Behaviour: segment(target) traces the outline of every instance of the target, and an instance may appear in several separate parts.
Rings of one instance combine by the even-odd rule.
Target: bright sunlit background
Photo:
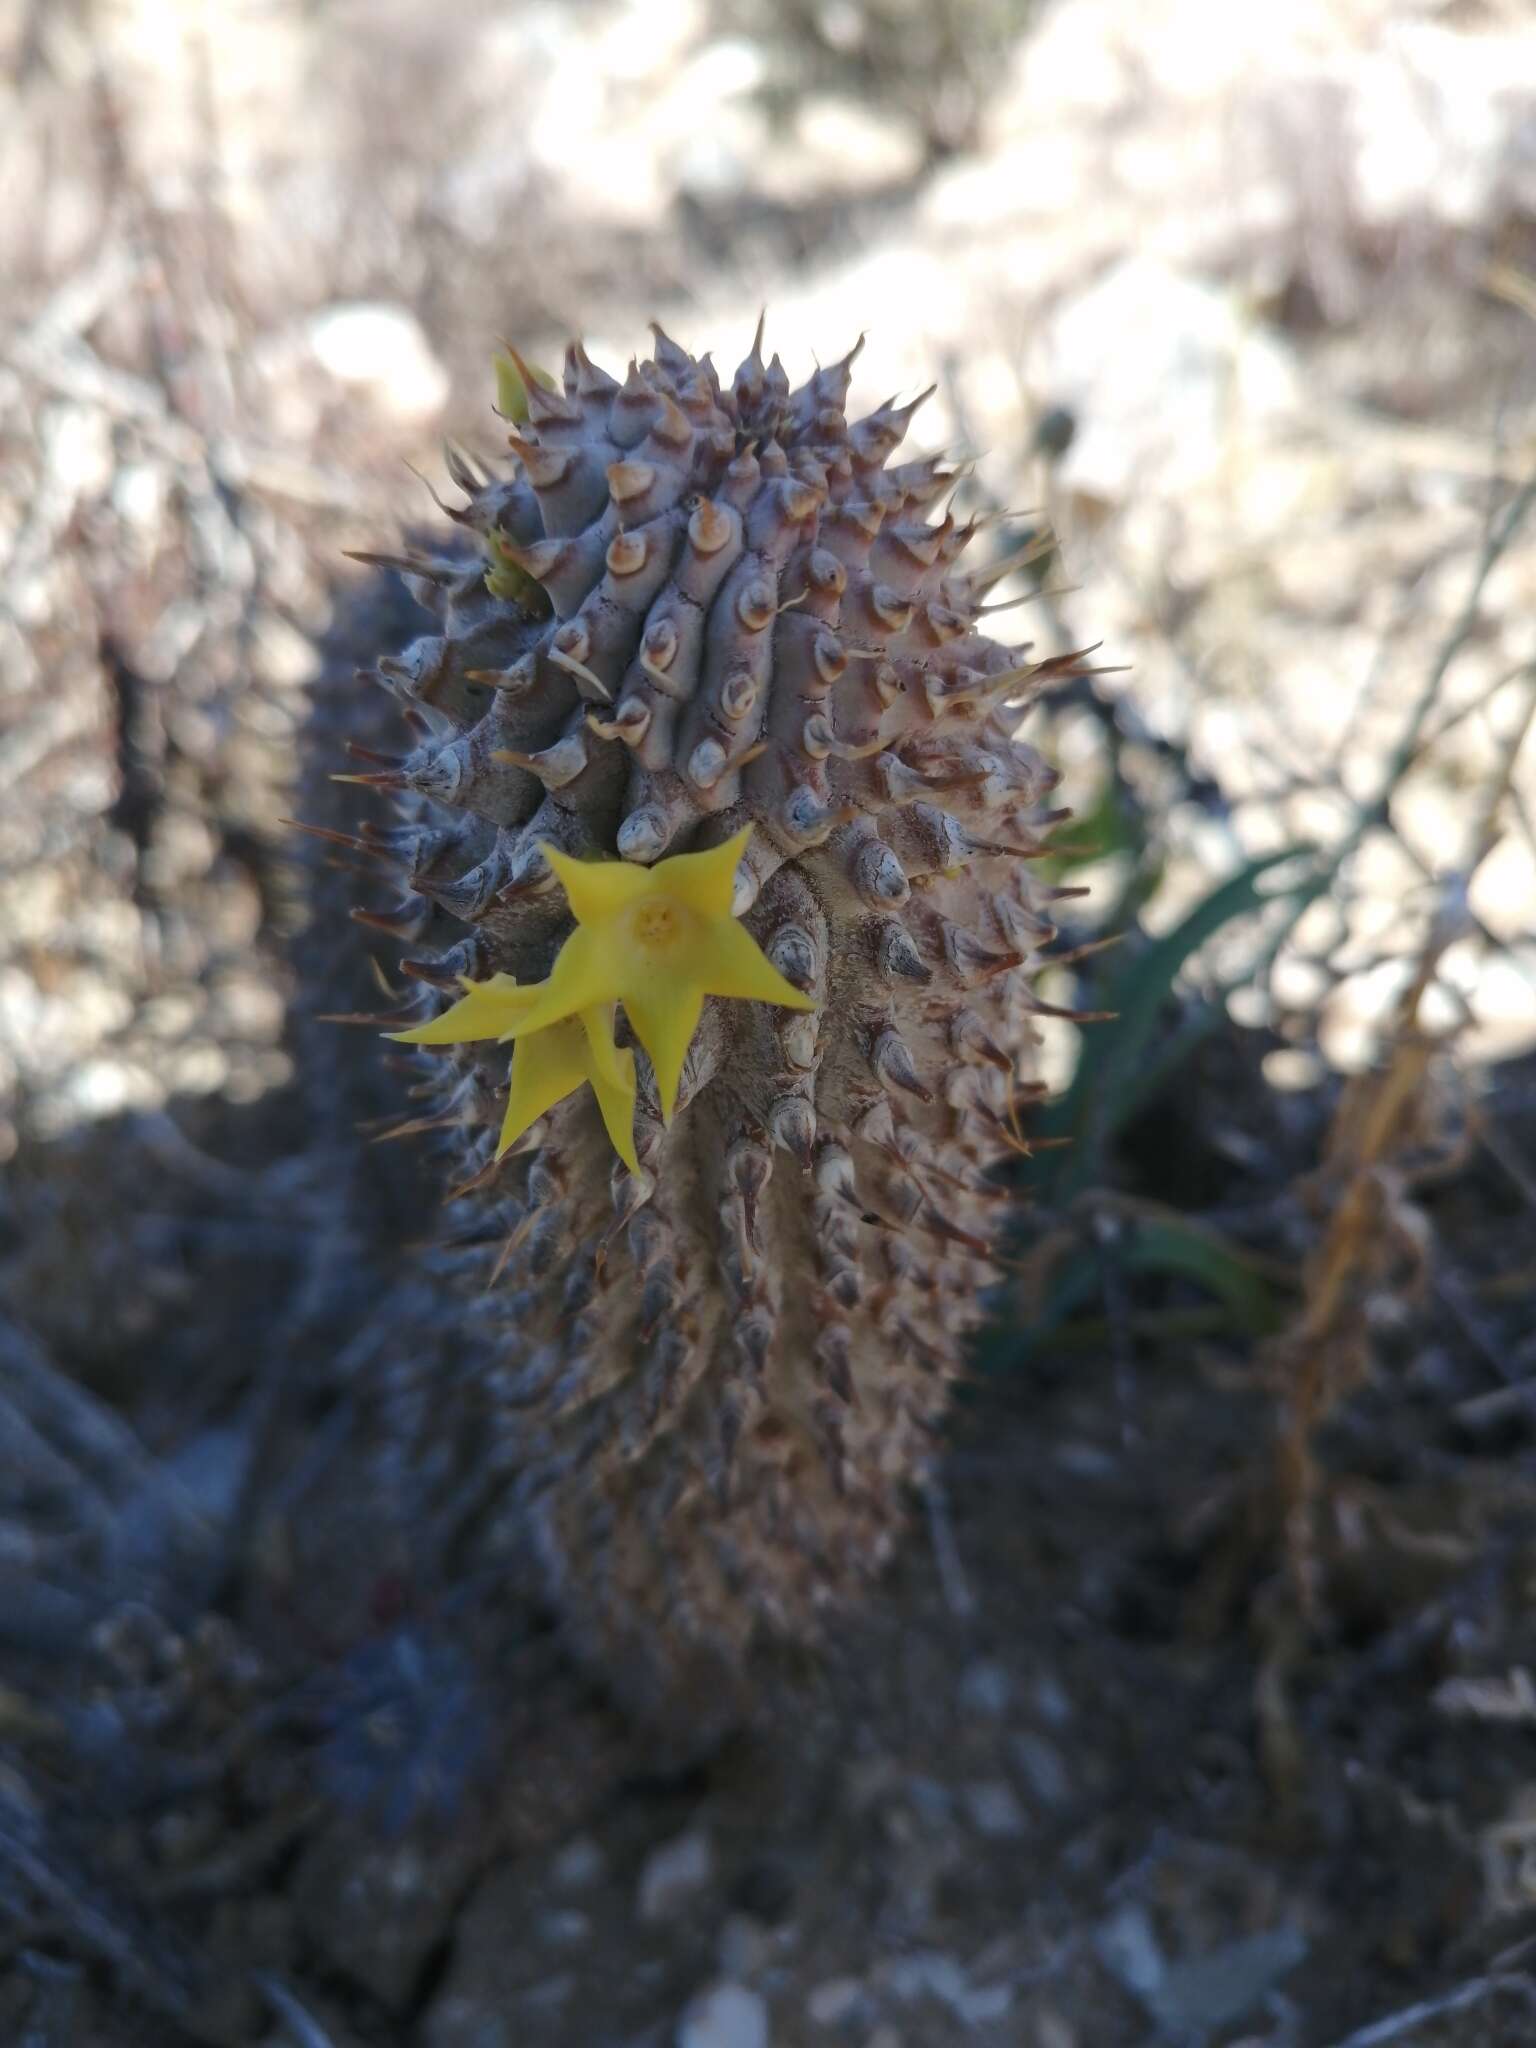
[[[1068,794],[1099,847],[1090,924],[1139,906],[1163,930],[1256,857],[1296,844],[1325,849],[1325,871],[1275,868],[1276,905],[1225,933],[1204,972],[1341,1065],[1366,1059],[1435,917],[1451,919],[1424,1017],[1475,1053],[1505,1053],[1536,1039],[1532,750],[1488,827],[1489,800],[1530,717],[1536,550],[1507,535],[1472,599],[1481,554],[1536,449],[1536,38],[1525,6],[1301,0],[1278,10],[1179,0],[830,0],[762,8],[734,0],[415,5],[415,0],[7,0],[0,107],[0,549],[5,818],[0,838],[0,1072],[46,1128],[197,1089],[255,1094],[282,1074],[272,976],[251,972],[265,832],[287,775],[296,709],[343,546],[378,545],[431,508],[404,461],[441,480],[440,436],[495,449],[487,357],[501,335],[552,361],[571,334],[620,367],[656,317],[731,367],[760,310],[792,378],[866,334],[855,396],[912,395],[938,376],[918,434],[975,465],[961,502],[1002,514],[996,548],[1049,524],[1047,590],[999,624],[1049,647],[1097,641],[1123,670],[1059,718]],[[126,673],[175,688],[157,710],[160,794],[139,818],[113,777],[122,691],[103,687],[103,640]]]

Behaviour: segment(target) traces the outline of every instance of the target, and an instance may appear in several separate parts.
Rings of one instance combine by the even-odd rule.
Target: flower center
[[[658,948],[668,948],[679,935],[680,921],[673,905],[663,900],[642,902],[636,911],[633,929],[636,940],[642,945]]]

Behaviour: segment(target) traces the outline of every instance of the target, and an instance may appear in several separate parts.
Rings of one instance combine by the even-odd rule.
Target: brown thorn
[[[380,1030],[395,1026],[409,1026],[416,1014],[414,1010],[406,1010],[398,1013],[379,1012],[325,1013],[317,1015],[315,1021],[322,1023],[347,1026],[369,1027]]]
[[[377,854],[379,850],[357,836],[292,818],[279,817],[276,823],[329,843],[333,843],[354,851]]]
[[[552,878],[549,873],[533,876],[508,884],[496,892],[495,901],[504,904],[510,904],[548,891]]]
[[[980,965],[961,969],[967,980],[984,981],[1023,965],[1026,957],[1022,954],[1010,952],[1002,954],[987,954]]]
[[[392,570],[446,587],[464,573],[464,566],[443,561],[379,551],[342,549],[341,553],[346,558],[363,564]]]
[[[1042,964],[1053,967],[1070,966],[1120,943],[1125,935],[1122,931],[1111,934],[1083,943],[1065,952],[1044,956]]]
[[[546,651],[548,660],[589,685],[605,704],[613,701],[613,692],[588,666],[551,643]]]
[[[407,458],[402,458],[407,469],[426,489],[438,510],[456,523],[465,524],[469,522],[469,514],[466,508],[454,508],[445,503],[430,479]]]
[[[990,1036],[978,1027],[978,1034],[967,1041],[982,1060],[1012,1078],[1015,1071],[1015,1062]]]
[[[1115,1021],[1120,1013],[1106,1010],[1086,1011],[1050,1004],[1030,988],[1025,997],[1026,1005],[1034,1013],[1080,1024]]]
[[[522,691],[532,687],[532,681],[527,675],[518,673],[520,664],[509,670],[481,669],[465,670],[465,679],[497,690]]]
[[[461,977],[444,967],[440,961],[412,957],[403,959],[398,963],[400,972],[411,979],[435,988],[454,989],[459,987]]]
[[[494,1177],[501,1163],[494,1155],[486,1164],[467,1179],[449,1188],[441,1198],[444,1207],[483,1187]]]
[[[914,771],[921,775],[929,790],[937,794],[945,794],[979,786],[987,781],[991,770],[972,770],[949,776],[928,776],[919,768]],[[913,765],[904,762],[905,767]]]
[[[977,607],[975,617],[986,617],[1007,611],[1041,599],[1062,597],[1077,594],[1084,586],[1062,585],[1040,588],[1025,592],[1011,599]]]
[[[366,866],[358,860],[346,858],[334,851],[326,854],[324,865],[332,872],[354,876],[366,884],[375,885],[381,881],[378,861]]]
[[[966,579],[967,588],[972,595],[985,592],[1014,572],[1030,565],[1058,547],[1058,537],[1052,530],[1047,529],[988,568],[971,573]]]
[[[445,437],[443,444],[444,461],[455,484],[472,494],[484,489],[491,479],[482,462]]]
[[[987,1241],[963,1230],[948,1219],[925,1194],[923,1207],[919,1213],[933,1232],[945,1240],[961,1243],[983,1256],[990,1255],[991,1247]]]
[[[442,1116],[412,1118],[377,1133],[368,1140],[372,1144],[389,1143],[437,1130],[458,1127],[465,1121],[457,1115],[440,1115]]]
[[[969,840],[968,851],[975,855],[1007,857],[1027,861],[1049,857],[1054,850],[1046,845],[1027,848],[1000,843]]]
[[[531,1211],[521,1219],[508,1236],[485,1283],[485,1291],[489,1291],[497,1282],[510,1259],[530,1231],[536,1212]]]
[[[921,1170],[937,1178],[949,1187],[971,1199],[982,1201],[996,1201],[1009,1199],[1008,1190],[991,1185],[977,1187],[963,1180],[930,1159],[921,1162]]]
[[[416,922],[416,914],[406,911],[391,913],[377,912],[354,906],[349,911],[349,916],[353,921],[379,931],[397,940],[405,940],[411,936]]]
[[[349,757],[369,762],[380,768],[395,768],[403,765],[405,757],[380,751],[366,746],[354,740],[349,740],[344,743],[343,750]]]

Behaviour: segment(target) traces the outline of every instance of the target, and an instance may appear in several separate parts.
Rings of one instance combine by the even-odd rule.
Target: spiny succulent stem
[[[353,551],[352,559],[398,571],[435,618],[433,631],[361,674],[388,690],[411,735],[404,755],[351,743],[358,770],[332,779],[393,797],[394,824],[315,836],[400,871],[402,901],[351,915],[400,948],[400,1016],[365,1020],[421,1040],[474,1028],[417,1068],[420,1109],[377,1138],[440,1135],[458,1164],[448,1197],[468,1218],[442,1238],[486,1270],[497,1360],[470,1427],[434,1412],[428,1462],[476,1498],[519,1475],[495,1523],[543,1567],[571,1649],[637,1712],[673,1720],[730,1718],[766,1633],[810,1633],[882,1563],[979,1313],[1005,1193],[989,1174],[1028,1143],[1020,1122],[1037,1015],[1090,1018],[1038,998],[1029,981],[1054,933],[1046,906],[1077,891],[1031,879],[1061,812],[1043,807],[1054,778],[1017,734],[1020,704],[1085,667],[1095,648],[1036,661],[987,637],[990,590],[1059,547],[1047,530],[973,575],[961,559],[988,521],[952,512],[966,470],[947,455],[891,460],[926,393],[850,415],[849,385],[864,339],[793,389],[759,322],[750,353],[728,380],[663,332],[620,382],[573,344],[558,387],[509,346],[495,365],[510,454],[497,471],[449,446],[443,459],[465,505],[437,505],[456,531],[441,553]],[[490,1002],[530,1025],[497,1053],[484,1028]]]

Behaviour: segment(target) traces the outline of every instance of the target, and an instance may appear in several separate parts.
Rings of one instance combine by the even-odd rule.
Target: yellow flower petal
[[[618,1048],[613,1041],[614,1010],[610,1007],[583,1010],[580,1020],[586,1036],[588,1050],[587,1071],[610,1141],[628,1169],[638,1175],[640,1170],[633,1137],[633,1119],[636,1097],[634,1055],[626,1048]]]
[[[639,1173],[632,1128],[636,1089],[633,1054],[613,1044],[613,1009],[585,1011],[580,1020],[565,1020],[519,1041],[513,1053],[507,1106],[497,1153],[498,1160],[549,1108],[590,1082],[611,1143],[630,1171]]]
[[[496,1155],[499,1160],[516,1140],[549,1109],[584,1084],[588,1078],[585,1033],[573,1023],[563,1023],[519,1042],[512,1057],[508,1099]]]
[[[383,1034],[396,1042],[421,1045],[441,1045],[501,1038],[509,1025],[533,1000],[533,989],[520,987],[511,975],[497,974],[482,983],[464,981],[465,995],[436,1019],[404,1031]]]
[[[617,1005],[610,1003],[586,1007],[578,1015],[585,1032],[592,1064],[609,1079],[620,1079],[625,1069],[625,1062],[632,1060],[632,1055],[617,1046],[614,1037]]]
[[[572,912],[580,924],[597,923],[652,892],[658,870],[644,868],[621,860],[583,861],[572,858],[544,841],[539,843],[564,888]]]
[[[703,992],[695,982],[681,978],[670,985],[660,983],[642,992],[627,990],[623,997],[626,1013],[655,1070],[664,1121],[669,1121],[675,1108],[682,1067],[702,1012]]]
[[[639,1173],[632,1132],[636,1087],[633,1054],[614,1043],[615,1005],[612,1001],[583,1009],[579,1019],[564,1016],[545,1029],[523,1036],[516,1031],[522,1017],[547,984],[519,986],[511,975],[499,974],[479,984],[463,978],[464,997],[431,1023],[388,1036],[410,1044],[451,1044],[517,1036],[518,1048],[512,1060],[507,1104],[497,1152],[498,1159],[554,1104],[590,1082],[614,1149],[632,1172]]]
[[[731,917],[737,868],[752,834],[750,825],[715,849],[672,856],[648,871],[658,889],[664,888],[702,917],[711,921]]]
[[[516,1039],[545,1029],[588,1008],[616,1001],[622,993],[623,969],[621,957],[613,947],[604,944],[599,928],[579,924],[562,945],[550,976],[542,983],[531,985],[532,1002],[503,1029],[502,1038]]]
[[[516,1045],[499,1156],[549,1108],[586,1082],[593,1086],[610,1138],[631,1171],[639,1172],[632,1132],[635,1081],[633,1056],[613,1043],[615,1005],[622,1001],[636,1035],[653,1063],[664,1118],[673,1115],[683,1067],[707,995],[768,1002],[804,1011],[816,1006],[781,975],[731,911],[737,869],[750,837],[749,827],[715,849],[671,857],[648,869],[620,861],[581,862],[546,844],[544,848],[577,921],[545,982],[521,987],[507,974],[465,986],[465,996],[438,1020],[392,1036],[409,1043],[446,1044],[493,1038]]]
[[[815,1009],[814,1000],[797,989],[774,967],[750,932],[732,918],[711,925],[690,939],[684,970],[704,993],[722,997],[763,1001],[805,1011]]]

